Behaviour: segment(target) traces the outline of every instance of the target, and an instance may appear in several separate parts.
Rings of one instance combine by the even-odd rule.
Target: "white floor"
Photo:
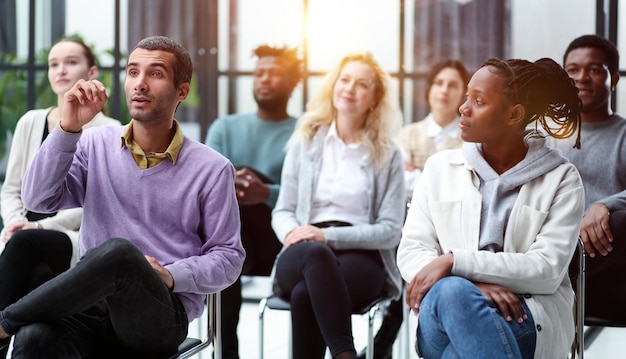
[[[243,294],[246,299],[242,307],[241,316],[241,321],[238,328],[240,344],[240,359],[259,359],[258,322],[258,299],[268,295],[271,286],[267,278],[258,277],[244,279],[244,290]],[[288,359],[290,320],[289,313],[284,311],[267,310],[265,314],[265,322],[264,359]],[[615,359],[626,358],[624,347],[626,340],[626,328],[604,328],[584,354],[584,359]],[[404,325],[394,345],[393,359],[418,359],[413,349],[413,342],[409,337],[408,330]],[[353,316],[353,333],[356,346],[358,350],[364,347],[367,340],[367,322],[365,317]],[[212,359],[212,349],[208,349],[192,357],[196,359]],[[195,322],[191,324],[190,336],[204,325]],[[376,318],[375,327],[380,326],[380,318]],[[327,354],[327,359],[331,358]]]
[[[266,278],[256,277],[244,281],[244,297],[250,299],[242,305],[241,320],[238,330],[240,342],[240,359],[259,359],[258,328],[258,303],[252,301],[269,294],[270,285]],[[265,314],[265,341],[264,359],[288,359],[290,321],[289,312],[268,310]],[[585,359],[615,359],[626,358],[624,347],[626,340],[626,328],[604,328],[584,354]],[[400,334],[394,345],[393,359],[418,359],[413,349],[413,342],[408,337],[408,330],[403,326]],[[361,350],[367,341],[367,322],[365,318],[358,316],[353,316],[353,332],[356,347]],[[202,359],[207,359],[211,358],[209,349],[195,358]],[[376,327],[380,324],[380,319],[377,320]],[[409,340],[410,344],[404,344]]]

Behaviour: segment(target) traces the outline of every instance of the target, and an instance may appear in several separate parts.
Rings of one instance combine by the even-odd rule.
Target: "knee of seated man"
[[[120,238],[110,238],[98,247],[94,249],[99,255],[116,261],[120,263],[127,261],[132,261],[139,257],[143,257],[143,255],[137,247],[133,243],[126,239]]]

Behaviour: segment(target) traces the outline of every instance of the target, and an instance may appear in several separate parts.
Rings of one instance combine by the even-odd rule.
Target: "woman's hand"
[[[8,225],[2,230],[1,238],[2,242],[7,243],[15,232],[25,229],[34,229],[38,228],[37,223],[33,222],[29,222],[25,221],[26,222],[15,222]]]
[[[450,252],[440,256],[427,265],[418,272],[408,285],[406,294],[406,304],[412,309],[415,314],[418,314],[420,304],[424,297],[437,281],[445,277],[450,275],[454,260],[453,254]]]
[[[315,241],[325,243],[325,236],[323,230],[319,228],[312,225],[307,224],[307,225],[300,226],[293,229],[287,236],[285,240],[286,247],[300,242]]]
[[[519,323],[523,322],[523,320],[527,319],[527,316],[520,300],[517,295],[513,293],[506,288],[499,285],[479,282],[475,282],[475,284],[478,288],[486,297],[494,302],[506,321],[510,321],[514,318]]]

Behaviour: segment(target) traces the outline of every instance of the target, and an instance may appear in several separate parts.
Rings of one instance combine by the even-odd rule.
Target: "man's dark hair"
[[[164,36],[151,36],[141,40],[135,47],[135,49],[139,48],[149,50],[160,50],[172,53],[175,57],[175,62],[173,66],[174,70],[174,80],[175,88],[186,82],[190,83],[191,81],[193,71],[193,67],[190,55],[188,51],[183,46],[169,38]]]
[[[615,45],[607,39],[597,35],[584,35],[575,39],[570,43],[565,52],[563,58],[563,67],[565,65],[568,54],[572,51],[579,48],[595,48],[602,52],[603,51],[605,64],[608,68],[611,74],[616,74],[619,70],[619,53]]]
[[[286,73],[291,79],[294,87],[302,79],[303,75],[302,63],[297,54],[297,48],[290,48],[286,46],[278,47],[273,47],[265,44],[259,46],[252,51],[253,56],[259,58],[271,56],[277,58],[284,64]]]

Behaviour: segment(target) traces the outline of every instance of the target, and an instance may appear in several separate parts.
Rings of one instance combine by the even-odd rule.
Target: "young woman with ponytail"
[[[425,358],[551,358],[566,357],[574,336],[573,292],[568,275],[568,264],[574,252],[584,205],[583,186],[576,168],[557,152],[546,146],[543,133],[556,138],[575,136],[579,146],[580,104],[574,83],[557,63],[549,59],[535,61],[490,59],[471,77],[465,102],[460,107],[460,127],[465,143],[461,149],[437,153],[428,160],[414,193],[398,252],[398,265],[404,279],[408,282],[406,301],[418,318],[416,350]]]

